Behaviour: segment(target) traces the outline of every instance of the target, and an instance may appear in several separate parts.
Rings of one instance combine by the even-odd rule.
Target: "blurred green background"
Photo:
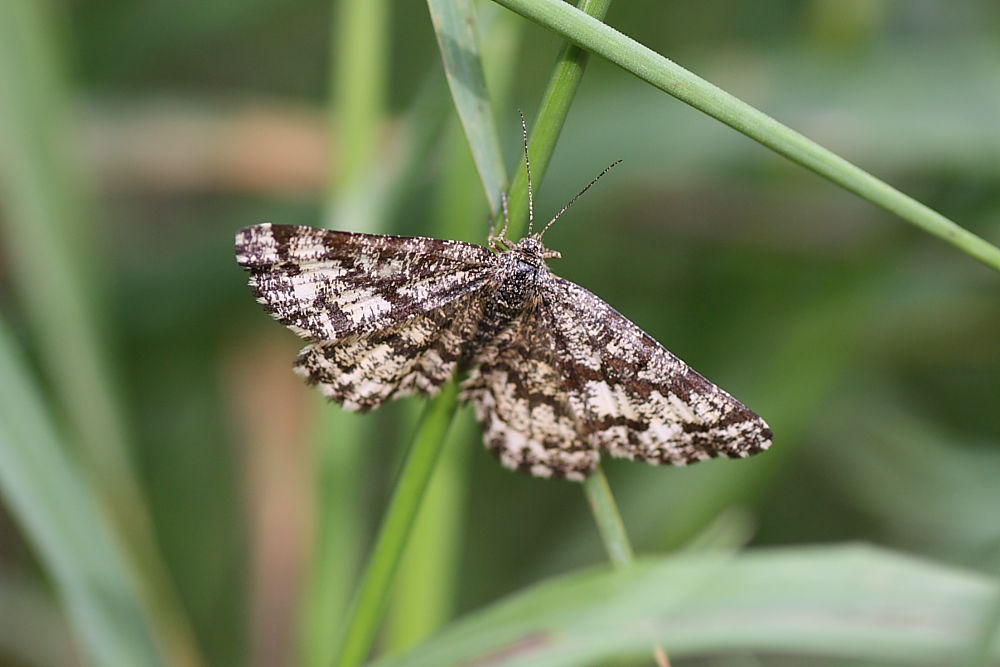
[[[0,1],[0,153],[3,235],[0,239],[0,316],[73,468],[92,483],[114,525],[151,526],[157,554],[145,560],[170,592],[153,594],[186,621],[205,664],[287,664],[316,634],[304,617],[335,619],[372,537],[420,405],[407,400],[360,419],[332,414],[289,370],[300,341],[260,312],[232,255],[234,231],[262,220],[485,241],[487,206],[451,105],[426,4],[395,2],[373,11],[374,38],[352,55],[342,7],[325,0]],[[711,461],[686,469],[658,469],[614,460],[605,467],[637,551],[661,555],[697,542],[756,546],[867,542],[993,575],[1000,572],[1000,289],[997,273],[596,58],[589,67],[535,205],[546,219],[610,161],[625,160],[552,228],[545,241],[564,255],[552,269],[595,292],[771,422],[775,447],[750,461]],[[873,173],[995,244],[1000,237],[1000,5],[991,0],[956,3],[841,0],[673,3],[633,0],[612,5],[607,22]],[[511,475],[486,454],[463,408],[435,487],[438,512],[424,519],[425,555],[401,574],[428,615],[414,624],[404,588],[391,610],[382,646],[405,647],[444,621],[552,575],[606,560],[579,486]],[[0,663],[16,665],[74,664],[85,659],[59,607],[48,568],[41,565],[8,499],[0,508]],[[560,44],[558,38],[500,9],[481,34],[509,171],[519,160],[518,107],[532,119]],[[343,136],[345,73],[362,69],[369,134]],[[805,664],[740,654],[676,664]]]

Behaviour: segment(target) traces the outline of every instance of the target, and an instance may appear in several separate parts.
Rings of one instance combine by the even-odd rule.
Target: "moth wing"
[[[540,311],[541,301],[529,304],[510,326],[476,354],[467,379],[462,384],[461,397],[473,404],[477,418],[482,424],[485,445],[505,467],[530,473],[540,477],[561,477],[581,482],[595,467],[600,456],[589,440],[578,435],[578,406],[573,406],[573,396],[566,391],[566,381],[561,362],[554,357],[560,352],[554,334]]]
[[[572,404],[577,408],[579,436],[593,447],[617,457],[635,459],[654,464],[681,465],[713,457],[743,458],[769,448],[773,434],[766,423],[739,401],[696,372],[596,295],[569,281],[553,276],[540,284],[541,314],[553,332],[559,369]]]
[[[465,347],[474,336],[482,314],[483,300],[479,294],[475,293],[456,299],[443,306],[368,335],[352,337],[335,342],[323,341],[308,346],[301,351],[294,368],[309,384],[316,385],[324,395],[353,411],[366,411],[376,408],[389,399],[417,393],[434,395],[454,374]]]
[[[418,315],[432,311],[482,288],[487,282],[495,263],[494,255],[484,248],[473,244],[427,238],[362,234],[266,223],[246,228],[237,233],[235,246],[237,263],[249,272],[252,291],[268,313],[303,337],[316,341],[336,341],[368,334],[391,327]]]

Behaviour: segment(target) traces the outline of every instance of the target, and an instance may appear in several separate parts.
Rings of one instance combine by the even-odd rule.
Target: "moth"
[[[356,233],[265,223],[245,228],[236,234],[235,251],[238,264],[249,272],[251,291],[269,314],[309,342],[295,360],[295,371],[329,398],[351,411],[369,411],[394,398],[414,394],[433,395],[456,374],[465,374],[459,397],[471,404],[482,427],[485,445],[504,466],[539,476],[581,481],[594,470],[602,453],[655,464],[683,465],[713,457],[743,458],[769,448],[773,434],[765,422],[743,404],[687,366],[645,332],[588,290],[551,273],[546,262],[560,255],[542,245],[545,232],[570,205],[612,167],[608,167],[535,234],[532,230],[534,215],[528,157],[529,235],[514,243],[505,239],[509,218],[503,198],[504,224],[498,235],[490,233],[487,247],[451,240]]]

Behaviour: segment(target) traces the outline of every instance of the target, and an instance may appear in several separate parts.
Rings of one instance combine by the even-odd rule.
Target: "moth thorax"
[[[532,262],[530,258],[522,256],[515,252],[509,252],[502,255],[504,264],[495,298],[498,304],[505,310],[513,314],[520,312],[528,300],[533,290],[540,268],[538,264]]]

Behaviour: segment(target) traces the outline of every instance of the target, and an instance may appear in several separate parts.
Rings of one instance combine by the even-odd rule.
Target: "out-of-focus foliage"
[[[791,547],[861,541],[994,577],[1000,572],[1000,282],[994,272],[595,58],[588,68],[535,206],[544,219],[615,158],[625,161],[554,226],[545,241],[564,255],[551,268],[599,294],[694,366],[766,417],[776,433],[774,448],[753,460],[705,462],[687,469],[656,469],[614,460],[606,468],[636,550],[650,558],[698,545]],[[52,11],[40,37],[58,60],[66,88],[34,111],[40,128],[51,114],[69,119],[65,153],[75,159],[74,178],[40,179],[50,203],[83,200],[65,250],[85,267],[79,274],[109,387],[92,387],[78,405],[113,396],[165,569],[207,664],[280,664],[296,653],[301,587],[316,528],[314,435],[325,410],[289,370],[299,342],[257,308],[231,255],[234,230],[261,221],[324,225],[340,137],[328,136],[332,9],[327,1],[242,0],[151,2],[80,0],[42,3]],[[956,3],[841,0],[673,3],[633,0],[612,5],[607,22],[996,243],[1000,241],[1000,5],[989,0]],[[509,474],[483,452],[477,428],[457,428],[447,480],[452,511],[421,517],[442,535],[447,577],[435,589],[434,622],[477,609],[553,575],[605,561],[579,487]],[[487,207],[440,76],[440,57],[425,3],[388,2],[382,125],[370,179],[386,232],[449,235],[471,241],[485,240]],[[41,291],[25,285],[61,267],[26,265],[15,233],[0,236],[0,313],[29,363],[78,477],[102,491],[82,442],[89,410],[73,407],[54,361],[63,329],[39,335]],[[0,507],[0,629],[37,618],[37,637],[0,631],[0,662],[42,665],[62,660],[72,642],[57,614],[51,574],[15,522],[12,505]],[[352,462],[354,523],[328,535],[330,548],[366,553],[419,406],[408,400],[368,416]],[[560,44],[556,37],[501,13],[511,49],[484,40],[483,51],[512,54],[496,109],[509,169],[519,160],[518,106],[531,118]],[[4,230],[22,224],[16,169],[34,164],[16,146],[38,146],[5,114],[0,149]],[[399,618],[425,590],[402,588],[385,645],[400,651],[434,627]],[[8,60],[2,93],[32,84],[38,63]],[[989,615],[966,642],[970,662],[987,653]],[[802,646],[794,664],[830,664]],[[781,664],[760,643],[759,664]],[[335,464],[339,444],[334,436],[323,444]],[[732,654],[722,643],[698,655]]]
[[[600,664],[625,653],[647,662],[651,644],[669,645],[673,658],[704,653],[708,646],[720,651],[738,649],[780,653],[809,653],[890,662],[945,663],[964,652],[965,637],[956,628],[976,627],[998,593],[995,584],[965,572],[949,571],[891,553],[856,546],[759,550],[736,559],[720,554],[689,554],[663,562],[637,564],[627,571],[590,571],[551,579],[471,615],[412,652],[379,665],[392,666],[475,664],[542,666]]]

